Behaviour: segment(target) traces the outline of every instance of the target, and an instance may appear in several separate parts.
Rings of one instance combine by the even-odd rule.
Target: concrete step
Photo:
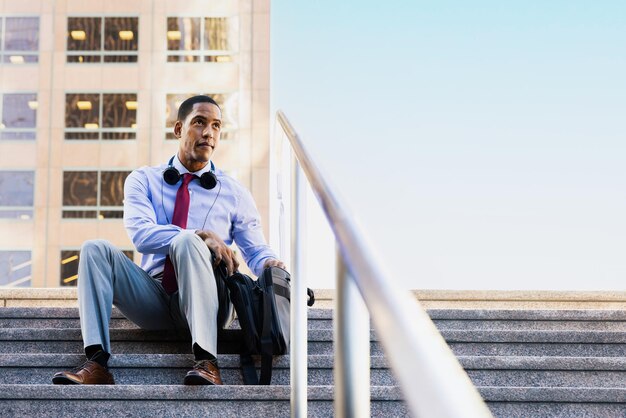
[[[117,384],[130,385],[179,385],[194,363],[192,355],[170,354],[124,354],[113,356],[109,362],[109,366]],[[0,384],[49,384],[53,374],[59,371],[72,369],[84,361],[84,356],[79,354],[0,354]],[[308,385],[333,385],[333,356],[308,356]],[[229,385],[243,385],[240,368],[240,360],[238,355],[221,355],[218,359],[223,383]],[[371,375],[372,385],[381,386],[394,386],[395,382],[384,358],[375,355],[371,360]],[[289,385],[290,378],[289,363],[289,355],[274,357],[272,381],[272,385]],[[260,368],[260,360],[256,358],[256,366]]]
[[[565,388],[539,387],[535,388],[521,387],[478,387],[479,391],[485,400],[495,418],[516,418],[520,417],[547,418],[557,417],[562,418],[578,418],[582,417],[609,418],[626,417],[626,388],[589,388],[585,387]]]
[[[449,330],[441,333],[457,355],[507,355],[599,357],[626,357],[626,333],[611,331],[519,331],[477,330],[473,331]],[[0,328],[0,353],[82,353],[81,329]],[[113,353],[159,353],[172,354],[188,352],[190,344],[188,335],[184,332],[150,331],[135,329],[112,329],[110,333]],[[332,354],[332,345],[333,331],[325,329],[311,329],[308,333],[308,342],[309,354],[317,355]],[[240,330],[225,330],[219,337],[218,353],[238,353]],[[382,348],[372,331],[371,336],[371,355],[383,355]]]
[[[289,386],[226,386],[194,387],[158,385],[72,386],[37,385],[0,385],[0,408],[6,416],[41,416],[52,417],[95,416],[140,416],[193,417],[198,416],[221,417],[263,416],[289,417]],[[575,388],[479,387],[480,392],[496,418],[535,417],[623,417],[626,406],[626,388]],[[408,413],[402,400],[402,395],[397,387],[371,387],[372,417],[407,417]],[[311,386],[308,390],[308,417],[332,417],[333,386]]]
[[[47,307],[31,308],[15,307],[13,308],[0,308],[0,328],[79,328],[80,324],[78,308],[53,308]],[[332,310],[328,309],[308,309],[309,329],[332,329]],[[114,308],[111,317],[110,328],[117,329],[138,329],[136,325],[124,317],[124,316],[118,309]],[[232,328],[240,328],[236,319],[232,325]]]
[[[447,320],[518,320],[541,321],[559,320],[576,321],[626,321],[626,310],[594,310],[590,309],[584,310],[566,310],[542,309],[522,310],[500,309],[428,309],[429,316],[434,320],[442,319]]]
[[[438,328],[442,330],[511,330],[594,331],[607,331],[626,332],[626,311],[572,310],[534,310],[530,311],[508,310],[432,309],[428,311]],[[0,308],[0,328],[76,328],[80,326],[77,308]],[[309,329],[332,329],[332,309],[308,309]],[[133,323],[125,319],[119,310],[113,309],[110,328],[138,328]],[[236,321],[233,327],[238,327]]]
[[[460,357],[460,361],[473,381],[477,386],[578,387],[626,387],[626,358],[593,358],[471,357]],[[193,364],[192,355],[168,354],[141,355],[133,354],[120,354],[112,357],[109,366],[118,384],[131,385],[141,384],[164,385],[181,384],[183,377]],[[0,354],[0,384],[48,384],[55,372],[73,368],[85,360],[81,354]],[[321,356],[308,356],[308,385],[333,385],[333,355]],[[226,385],[242,385],[239,355],[223,355],[219,359],[222,378]],[[371,356],[371,384],[377,386],[392,386],[396,383],[385,359],[381,356]],[[276,385],[289,385],[289,355],[274,358],[274,370],[272,383]]]
[[[7,416],[83,417],[126,416],[191,417],[254,417],[258,416],[277,417],[290,417],[290,386],[225,386],[195,387],[156,385],[74,386],[33,385],[0,385],[0,409]],[[402,417],[409,416],[397,387],[371,387],[372,416]],[[308,417],[327,417],[333,415],[333,386],[311,386],[308,390]]]

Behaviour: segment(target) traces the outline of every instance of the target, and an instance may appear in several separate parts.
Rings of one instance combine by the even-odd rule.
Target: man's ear
[[[176,138],[180,139],[182,134],[181,135],[182,129],[182,122],[180,121],[176,121],[174,127],[174,134]]]

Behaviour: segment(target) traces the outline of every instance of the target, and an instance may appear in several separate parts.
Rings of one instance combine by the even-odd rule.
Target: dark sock
[[[194,343],[193,347],[193,351],[194,355],[196,361],[207,360],[208,360],[217,367],[217,359],[215,356],[201,348],[197,343]]]
[[[108,361],[110,357],[110,354],[104,351],[102,345],[92,345],[85,348],[86,358],[87,356],[88,360],[94,361],[104,367],[107,368]]]

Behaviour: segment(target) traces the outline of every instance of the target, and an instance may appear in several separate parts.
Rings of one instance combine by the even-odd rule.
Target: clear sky
[[[387,1],[273,0],[271,14],[271,107],[284,110],[323,170],[363,226],[392,275],[405,286],[413,288],[490,289],[626,289],[626,1],[590,1]]]

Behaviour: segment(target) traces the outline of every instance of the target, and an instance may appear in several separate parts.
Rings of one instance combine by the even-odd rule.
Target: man
[[[119,250],[104,240],[88,241],[82,246],[78,272],[78,292],[81,327],[87,361],[75,370],[56,373],[53,378],[54,384],[113,384],[114,380],[106,365],[111,353],[109,334],[109,321],[113,303],[128,318],[143,329],[189,329],[192,339],[192,349],[196,362],[184,379],[185,385],[222,384],[217,361],[217,331],[233,318],[232,304],[227,303],[227,313],[218,325],[218,294],[214,268],[220,266],[229,275],[238,269],[238,263],[229,245],[235,240],[248,266],[258,276],[265,268],[273,266],[285,268],[266,244],[259,221],[259,215],[249,192],[233,179],[215,169],[211,158],[219,143],[222,124],[220,107],[209,96],[194,96],[182,102],[173,131],[180,142],[178,153],[165,165],[137,169],[128,176],[124,188],[124,224],[137,250],[143,254],[141,268],[134,264]]]

